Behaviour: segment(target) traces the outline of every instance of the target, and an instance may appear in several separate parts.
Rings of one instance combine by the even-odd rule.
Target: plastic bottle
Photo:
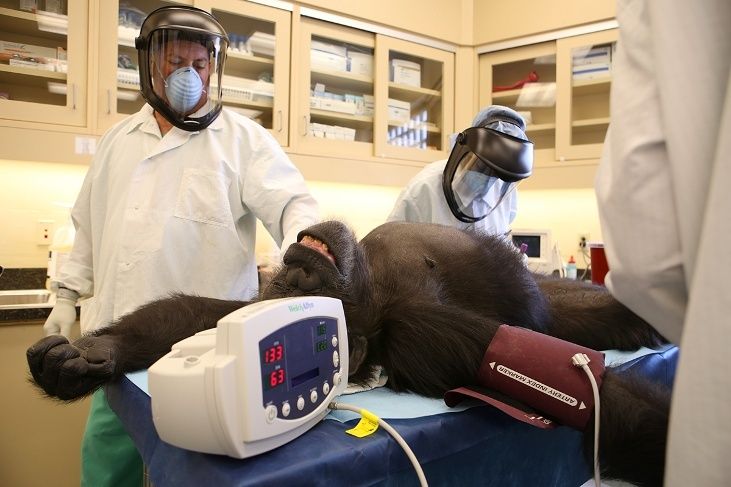
[[[55,232],[49,250],[49,254],[47,274],[46,288],[50,290],[50,282],[57,277],[68,260],[74,242],[75,234],[75,229],[71,217],[70,210],[66,222],[59,228]]]
[[[571,255],[566,266],[566,277],[570,279],[576,279],[577,277],[577,268],[573,255]]]

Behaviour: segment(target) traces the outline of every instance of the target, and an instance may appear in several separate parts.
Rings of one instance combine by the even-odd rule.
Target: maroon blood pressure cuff
[[[477,378],[477,385],[447,391],[444,396],[445,403],[451,407],[470,397],[478,399],[499,409],[517,419],[541,428],[554,428],[554,421],[583,430],[590,418],[595,405],[590,380],[583,369],[572,364],[572,357],[578,353],[586,354],[590,360],[588,366],[600,388],[605,367],[603,353],[537,332],[515,326],[501,325],[486,351]]]

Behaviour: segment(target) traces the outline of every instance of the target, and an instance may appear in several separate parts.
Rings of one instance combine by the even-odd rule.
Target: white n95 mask
[[[186,114],[196,106],[202,96],[203,90],[203,82],[196,70],[189,66],[180,68],[171,73],[165,81],[165,93],[171,108],[182,114]]]

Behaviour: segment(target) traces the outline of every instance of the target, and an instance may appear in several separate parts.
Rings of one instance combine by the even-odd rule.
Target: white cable
[[[595,404],[594,417],[595,426],[594,429],[594,480],[596,487],[601,487],[601,483],[599,459],[599,445],[600,423],[600,398],[597,384],[593,374],[588,366],[590,359],[586,354],[578,353],[572,357],[572,364],[583,369],[588,377],[591,384]]]
[[[402,448],[413,465],[422,487],[428,487],[428,484],[422,468],[412,450],[405,441],[395,429],[382,419],[380,417],[376,417],[379,424],[381,426],[391,435]],[[327,406],[331,409],[338,410],[348,410],[362,415],[362,408],[357,407],[349,404],[332,402]]]

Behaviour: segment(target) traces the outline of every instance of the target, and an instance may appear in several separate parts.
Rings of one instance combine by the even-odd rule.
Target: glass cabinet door
[[[14,120],[76,126],[86,125],[86,92],[88,6],[85,0],[0,0],[0,118]]]
[[[140,92],[137,51],[135,47],[135,39],[139,34],[142,23],[148,14],[159,7],[187,3],[156,0],[99,0],[99,35],[101,40],[99,44],[99,88],[97,92],[97,132],[102,133],[109,127],[123,118],[139,111],[145,102]]]
[[[223,78],[223,104],[230,109],[249,117],[270,131],[282,146],[288,145],[288,130],[289,55],[291,12],[281,9],[232,0],[198,1],[195,5],[211,12],[226,30],[230,41]]]
[[[604,140],[609,122],[609,102],[611,82],[611,59],[617,36],[617,29],[557,40],[557,59],[558,81],[560,88],[557,106],[557,122],[560,129],[557,134],[557,155],[560,160],[600,158]]]
[[[376,125],[378,133],[377,154],[381,156],[426,161],[435,160],[447,156],[448,138],[453,131],[454,109],[454,53],[383,36],[378,37],[378,86],[386,89],[379,90]]]
[[[374,96],[374,56],[375,34],[306,18],[301,21],[301,35],[298,54],[300,81],[297,93],[298,113],[294,125],[297,132],[297,150],[317,154],[339,155],[347,157],[371,157],[373,153],[373,130],[375,103]]]
[[[554,41],[540,44],[522,47],[481,55],[479,61],[479,93],[480,107],[496,104],[512,108],[521,114],[526,122],[526,134],[534,144],[534,159],[536,164],[548,164],[555,161],[556,111],[556,58]]]

